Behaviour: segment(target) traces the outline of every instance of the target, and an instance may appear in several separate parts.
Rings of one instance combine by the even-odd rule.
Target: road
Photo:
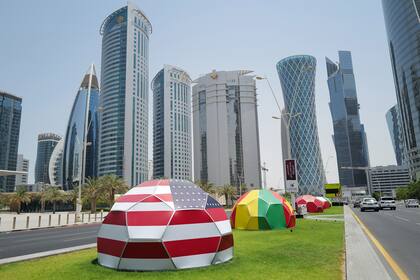
[[[52,228],[41,229],[25,231],[21,231],[5,233],[0,233],[0,259],[24,255],[41,252],[59,249],[88,244],[96,242],[96,237],[100,224],[86,224],[84,225],[72,226],[68,227]]]
[[[420,224],[420,208],[406,208],[403,206],[397,206],[397,210],[382,210],[378,212],[362,212],[358,209],[353,209],[356,214],[377,239],[381,242],[382,245],[410,278],[411,279],[420,279]]]

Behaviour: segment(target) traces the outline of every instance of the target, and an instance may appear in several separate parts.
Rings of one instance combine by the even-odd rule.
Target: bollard
[[[49,221],[48,226],[51,226],[51,214],[49,214]]]
[[[82,213],[82,224],[84,221],[84,213]]]
[[[41,227],[41,215],[39,215],[38,222],[38,227]]]
[[[69,213],[67,213],[66,222],[67,226],[69,223]]]
[[[62,224],[61,223],[61,214],[59,214],[58,219],[58,225]]]
[[[91,217],[91,213],[89,211],[88,216],[88,223],[90,223]]]
[[[97,220],[97,212],[95,212],[94,219],[95,223]]]
[[[103,218],[103,209],[101,209],[100,219],[102,222]]]
[[[14,230],[16,226],[16,217],[13,217],[12,229]]]
[[[26,219],[26,229],[30,228],[29,227],[29,216],[27,216]]]

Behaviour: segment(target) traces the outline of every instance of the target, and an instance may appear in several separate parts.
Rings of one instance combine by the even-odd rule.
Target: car
[[[416,207],[414,208],[419,208],[419,201],[416,199],[408,199],[406,200],[405,201],[405,207],[407,208]]]
[[[359,208],[360,207],[361,199],[356,199],[353,204],[354,209],[355,208]]]
[[[395,199],[392,197],[381,197],[378,203],[379,205],[380,210],[387,208],[392,210],[396,210],[396,208]]]
[[[379,206],[377,200],[374,198],[364,198],[360,203],[360,211],[363,212],[367,210],[372,210],[378,212],[379,210]]]

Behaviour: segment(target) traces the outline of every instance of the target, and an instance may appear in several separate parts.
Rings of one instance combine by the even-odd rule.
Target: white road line
[[[408,222],[409,222],[409,220],[405,218],[400,217],[395,215],[394,217],[401,220]]]
[[[415,224],[420,226],[420,223],[417,223]]]
[[[63,240],[63,242],[69,242],[79,240],[87,239],[96,238],[96,236],[89,236],[85,237],[75,238]]]

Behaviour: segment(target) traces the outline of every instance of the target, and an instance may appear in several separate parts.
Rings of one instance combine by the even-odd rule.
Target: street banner
[[[297,171],[296,166],[296,160],[292,159],[286,159],[284,163],[285,168],[286,184],[285,188],[286,192],[297,193],[298,191]]]

